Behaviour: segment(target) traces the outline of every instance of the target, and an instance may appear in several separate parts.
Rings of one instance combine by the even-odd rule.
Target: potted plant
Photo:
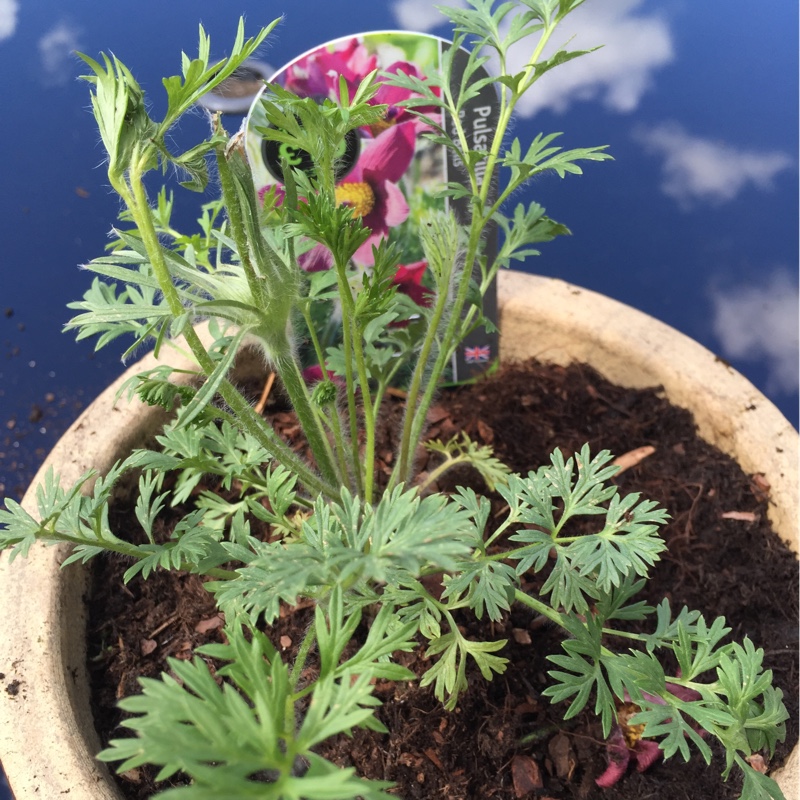
[[[138,431],[124,430],[113,459],[134,448],[121,462],[71,479],[70,489],[48,472],[36,494],[37,514],[7,501],[0,542],[12,555],[27,554],[36,542],[67,544],[63,567],[109,552],[130,560],[129,577],[169,568],[202,574],[225,619],[225,643],[202,648],[202,658],[170,664],[174,675],[143,682],[143,694],[123,700],[135,737],[115,739],[98,757],[126,771],[153,762],[165,777],[182,770],[193,782],[175,797],[386,797],[386,783],[361,778],[316,754],[320,742],[356,727],[379,728],[373,684],[414,678],[392,655],[424,647],[431,665],[421,679],[450,710],[456,707],[471,663],[489,680],[504,672],[503,641],[475,641],[462,635],[455,612],[496,620],[518,603],[564,631],[564,651],[553,659],[551,699],[569,701],[568,718],[592,703],[601,721],[613,761],[654,738],[667,757],[694,747],[710,759],[709,736],[717,739],[726,753],[726,771],[742,770],[745,798],[783,797],[777,784],[746,759],[782,739],[786,710],[752,642],[723,642],[725,622],[661,604],[651,635],[631,635],[618,621],[641,617],[647,610],[633,599],[664,546],[657,533],[665,513],[648,500],[617,494],[609,453],[554,454],[550,465],[526,476],[514,475],[483,448],[464,438],[436,445],[448,460],[470,463],[507,503],[502,520],[488,528],[488,501],[469,488],[439,494],[414,469],[427,414],[453,354],[470,330],[493,324],[482,315],[481,298],[501,267],[533,254],[532,246],[567,231],[534,203],[503,217],[501,209],[514,191],[542,171],[580,173],[577,161],[606,159],[602,147],[563,151],[542,135],[527,147],[503,144],[515,103],[548,70],[585,53],[561,51],[546,59],[541,54],[562,19],[583,1],[528,0],[447,12],[455,23],[455,45],[471,43],[461,81],[451,82],[455,46],[436,77],[369,74],[355,86],[338,79],[334,99],[311,101],[274,86],[264,99],[265,137],[308,155],[310,168],[295,169],[283,158],[281,187],[258,197],[239,136],[227,139],[217,118],[211,138],[177,157],[167,148],[167,133],[184,112],[252,55],[272,27],[245,42],[241,27],[230,58],[209,68],[209,43],[202,30],[199,58],[183,58],[183,75],[164,80],[169,106],[161,123],[150,119],[140,86],[116,57],[92,62],[93,105],[108,156],[109,180],[127,207],[112,252],[89,267],[126,287],[95,281],[70,326],[103,344],[121,334],[133,335],[133,348],[155,338],[155,357],[182,342],[191,362],[157,363],[130,379],[126,387],[155,411]],[[385,123],[391,109],[375,100],[383,84],[403,91],[397,110],[422,109],[423,134],[457,155],[467,173],[466,187],[450,183],[444,192],[469,201],[465,223],[448,212],[431,212],[418,232],[427,265],[424,291],[403,293],[396,248],[364,223],[366,212],[337,193],[337,160],[347,133]],[[302,458],[257,414],[230,378],[241,347],[256,348],[278,376],[300,422],[311,457]],[[142,179],[157,166],[183,168],[196,188],[206,185],[206,158],[214,155],[222,198],[204,207],[203,234],[167,245],[171,202],[163,192],[152,207]],[[203,472],[245,489],[238,502],[214,501],[188,513],[167,542],[156,540],[154,523],[171,496],[187,497]],[[63,768],[94,744],[74,721],[87,709],[82,689],[51,670],[16,685],[11,695],[54,691],[68,700],[57,712],[79,742],[64,749]],[[406,407],[386,487],[376,484],[376,434],[381,406],[395,380],[406,386]],[[472,149],[458,115],[474,93],[491,84],[500,89],[500,118],[488,149]],[[294,661],[288,664],[263,632],[285,604],[314,603],[314,617]],[[136,513],[147,542],[135,545],[115,535],[107,519],[115,484],[125,473],[139,474]],[[83,586],[73,570],[66,594],[50,595],[39,622],[60,629],[61,665],[78,662],[61,613],[78,605]],[[68,785],[93,797],[115,796],[99,767],[80,763],[81,781]],[[509,45],[527,37],[533,41],[529,65],[515,76],[505,73]],[[341,339],[326,347],[318,334],[318,308],[335,306]],[[307,336],[318,380],[311,385],[298,357],[297,330]],[[634,704],[635,741],[624,742],[617,707],[622,700]],[[484,255],[489,224],[499,224],[504,238],[492,263]],[[520,579],[534,570],[549,574],[539,595],[522,592]],[[598,519],[593,533],[573,537],[564,526],[582,515]],[[159,451],[140,447],[163,419],[160,410],[176,413],[159,435]],[[18,600],[29,582],[16,563],[6,570]],[[498,78],[480,73],[488,48],[500,57]],[[302,259],[323,257],[330,269],[304,272]],[[35,774],[26,792],[64,779]],[[606,643],[616,633],[634,644],[613,652]],[[369,244],[371,265],[358,269],[353,258]],[[252,535],[255,519],[269,527],[268,536]],[[506,301],[502,313],[512,326],[514,300]],[[194,324],[202,317],[211,319],[205,338]],[[361,622],[367,630],[360,641],[352,637]],[[213,677],[204,657],[221,664]],[[668,674],[663,652],[678,664]]]

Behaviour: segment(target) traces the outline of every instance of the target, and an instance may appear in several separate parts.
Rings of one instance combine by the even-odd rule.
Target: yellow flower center
[[[626,743],[629,749],[633,749],[638,741],[640,740],[645,727],[643,724],[632,725],[629,721],[632,716],[641,711],[640,707],[633,703],[624,703],[618,706],[618,720],[622,729]]]
[[[340,184],[335,190],[335,195],[337,203],[352,206],[356,215],[362,217],[368,215],[375,205],[375,195],[370,185],[364,182],[352,182]]]

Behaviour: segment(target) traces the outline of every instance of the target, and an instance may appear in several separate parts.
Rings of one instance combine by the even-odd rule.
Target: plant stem
[[[352,481],[359,468],[358,460],[352,460],[348,465],[347,456],[349,449],[346,445],[342,429],[342,422],[339,412],[338,406],[334,405],[330,413],[329,426],[334,438],[336,456],[338,457],[339,469],[343,485],[348,479],[353,489]],[[325,356],[312,318],[309,309],[308,303],[301,303],[301,310],[324,380],[331,380],[325,364]]]
[[[569,630],[564,622],[565,616],[543,603],[530,596],[518,589],[515,589],[515,600],[529,607],[566,630]],[[601,654],[605,656],[612,656],[615,654],[606,647],[601,645],[600,650]]]
[[[270,357],[286,390],[318,466],[326,481],[334,485],[344,477],[337,474],[329,443],[321,426],[319,417],[311,405],[305,383],[292,353],[285,327],[270,325],[265,321],[263,326],[265,335],[259,337],[264,341],[266,354]],[[261,276],[257,275],[243,217],[243,205],[250,202],[249,192],[240,192],[229,164],[224,144],[220,142],[216,148],[217,162],[223,196],[228,213],[231,229],[255,308],[263,311],[269,308],[269,294],[279,295],[281,291],[280,282],[282,277],[270,263],[257,264]],[[243,156],[234,148],[230,157],[237,159]],[[252,236],[261,237],[260,231],[255,230]],[[249,169],[244,180],[251,181]],[[257,209],[249,208],[251,214],[257,213]],[[263,252],[259,246],[254,252]]]
[[[312,405],[304,379],[295,359],[290,353],[277,354],[274,363],[289,396],[293,407],[319,467],[327,481],[335,485],[347,479],[345,475],[339,475],[336,470],[334,456],[328,439],[320,423],[320,417]]]
[[[414,370],[407,394],[402,434],[397,462],[390,478],[388,489],[390,491],[397,483],[409,480],[413,465],[412,442],[416,443],[418,439],[413,437],[414,420],[420,417],[419,430],[427,414],[427,406],[424,401],[418,404],[418,398],[437,337],[437,331],[444,317],[449,300],[447,288],[452,280],[452,265],[449,274],[443,277],[440,290],[437,295],[432,317],[428,320],[428,326],[417,363]],[[435,365],[432,373],[428,378],[428,387],[436,385],[443,369],[437,370]],[[437,367],[441,359],[441,348],[436,363]],[[427,389],[423,397],[428,394]]]
[[[141,235],[161,290],[173,316],[177,319],[185,312],[165,261],[154,225],[142,179],[148,155],[143,153],[131,166],[127,180],[110,174],[112,185],[124,200]],[[263,421],[236,389],[226,380],[220,386],[220,393],[244,429],[256,438],[265,449],[285,466],[296,472],[298,477],[310,492],[322,493],[331,498],[339,495],[334,485],[317,477],[310,469]],[[187,324],[183,333],[195,360],[207,376],[212,374],[215,366],[194,328]]]
[[[369,388],[369,379],[366,368],[366,363],[362,345],[360,333],[357,328],[354,338],[354,349],[361,388],[365,431],[365,439],[364,486],[363,495],[366,502],[371,504],[373,497],[375,462],[375,438],[376,434],[375,411]]]
[[[78,536],[72,536],[56,531],[54,527],[55,520],[53,526],[45,530],[44,524],[37,535],[38,541],[66,543],[76,547],[96,547],[101,546],[106,552],[112,552],[135,561],[140,561],[152,553],[147,553],[143,556],[140,548],[115,537],[111,540],[105,537],[95,540],[91,540]],[[222,580],[231,580],[238,576],[237,571],[218,568],[211,568],[203,571],[203,575]],[[182,562],[176,569],[192,572],[192,565],[188,562]]]
[[[294,692],[296,689],[303,669],[309,654],[316,641],[316,628],[312,624],[306,632],[305,636],[300,646],[291,672],[289,678],[289,682]]]
[[[419,442],[429,407],[438,388],[438,383],[458,342],[457,330],[462,323],[461,315],[468,295],[473,263],[476,257],[483,228],[476,211],[473,211],[473,218],[463,271],[461,275],[457,293],[450,309],[447,327],[441,338],[437,355],[426,381],[422,399],[416,401],[427,369],[427,359],[430,355],[449,298],[437,298],[437,307],[425,340],[410,389],[401,445],[401,457],[399,465],[400,480],[410,481],[412,467],[410,450],[413,443]]]
[[[420,438],[428,408],[432,402],[439,380],[457,344],[457,332],[462,325],[468,325],[475,312],[471,307],[465,321],[462,316],[482,235],[492,216],[486,210],[503,141],[517,102],[535,81],[535,66],[558,21],[558,16],[555,22],[543,19],[544,29],[528,63],[520,89],[512,92],[510,99],[503,91],[499,117],[487,159],[483,181],[478,183],[474,167],[466,165],[475,201],[472,206],[472,217],[464,267],[451,311],[451,317],[441,341],[440,349],[421,400],[417,399],[441,316],[431,321],[409,390],[406,416],[404,420],[398,464],[390,479],[390,488],[399,480],[409,480],[412,467],[410,450],[411,444]],[[449,101],[449,114],[464,152],[469,148],[457,111],[457,104],[448,85],[442,88]]]
[[[427,478],[418,487],[419,492],[422,493],[442,475],[450,469],[462,463],[469,463],[470,459],[466,456],[462,455],[456,456],[452,456],[446,453],[445,458],[442,464],[435,468],[429,473]]]
[[[355,474],[359,496],[366,497],[367,487],[371,496],[374,477],[374,423],[368,384],[365,380],[366,374],[359,334],[355,318],[355,304],[346,272],[346,266],[337,257],[335,264],[339,294],[342,306],[343,326],[343,346],[345,357],[345,376],[349,411],[352,459],[356,467]],[[358,433],[358,419],[355,396],[355,379],[352,361],[356,362],[361,388],[367,439],[366,457],[367,461],[363,469],[360,465]]]
[[[484,543],[484,549],[488,548],[493,542],[497,539],[513,524],[519,521],[518,515],[509,515],[498,527],[491,536],[486,539]],[[506,553],[502,554],[505,558]]]
[[[544,603],[532,597],[518,589],[515,589],[515,600],[532,609],[561,627],[566,629],[563,615],[553,609]]]
[[[222,195],[227,211],[233,237],[255,306],[259,309],[266,309],[268,299],[265,295],[265,288],[264,281],[259,281],[252,262],[251,253],[242,217],[236,184],[225,152],[226,144],[222,141],[215,146],[216,163],[222,191]],[[216,133],[225,133],[218,124]],[[232,157],[238,157],[235,153]]]
[[[524,73],[524,78],[519,82],[517,91],[511,91],[511,97],[507,98],[506,92],[501,89],[501,110],[488,156],[484,180],[479,192],[480,208],[484,207],[488,198],[492,180],[499,156],[505,134],[519,98],[527,92],[535,81],[536,77],[531,78],[543,50],[560,20],[557,15],[555,22],[542,18],[544,28],[537,44],[528,60]]]

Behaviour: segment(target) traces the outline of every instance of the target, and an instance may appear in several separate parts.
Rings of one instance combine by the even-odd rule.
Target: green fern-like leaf
[[[485,481],[490,490],[494,490],[499,484],[505,484],[511,471],[504,463],[494,456],[492,448],[487,445],[481,445],[471,440],[467,433],[462,433],[445,442],[435,440],[426,442],[425,446],[429,451],[441,454],[446,460],[431,473],[437,478],[450,469],[460,464],[467,464],[476,469]]]
[[[198,800],[202,798],[303,797],[312,800],[351,800],[356,796],[378,800],[390,797],[384,791],[391,784],[357,778],[352,770],[333,766],[310,750],[319,741],[368,722],[376,702],[371,695],[370,674],[331,676],[317,683],[304,713],[290,679],[289,670],[265,636],[254,630],[246,634],[237,625],[226,627],[228,644],[205,647],[202,652],[230,662],[217,673],[226,679],[222,686],[213,678],[205,661],[199,657],[190,662],[170,660],[170,668],[175,677],[166,674],[159,680],[141,678],[142,694],[122,699],[121,708],[133,715],[122,724],[136,733],[136,737],[115,739],[98,757],[106,762],[120,762],[120,772],[149,763],[162,767],[157,779],[164,779],[180,770],[191,776],[192,786],[168,792],[166,796]],[[311,765],[304,775],[297,767],[304,762]]]
[[[423,676],[420,682],[421,687],[433,684],[436,697],[445,703],[445,708],[451,710],[456,707],[460,693],[467,688],[466,670],[469,658],[474,661],[486,680],[491,680],[495,674],[501,674],[505,671],[507,659],[493,654],[505,646],[505,640],[490,642],[479,642],[469,641],[460,634],[456,628],[433,640],[427,648],[427,658],[439,655],[439,659]]]

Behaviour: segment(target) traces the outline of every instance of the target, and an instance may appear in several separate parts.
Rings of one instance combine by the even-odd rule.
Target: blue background
[[[775,0],[755,6],[746,0],[590,0],[575,14],[576,48],[606,43],[606,48],[578,62],[577,72],[564,74],[559,107],[548,101],[554,89],[543,81],[538,111],[518,119],[513,132],[525,141],[538,132],[563,131],[566,148],[609,143],[615,162],[587,165],[584,177],[542,178],[517,200],[535,199],[575,234],[544,246],[543,255],[523,268],[597,290],[648,312],[701,342],[740,369],[797,426],[798,107],[797,2]],[[290,4],[244,0],[222,3],[183,0],[104,3],[82,0],[0,0],[0,89],[4,139],[0,160],[4,203],[0,223],[0,495],[19,496],[46,451],[84,405],[122,370],[119,347],[92,354],[92,346],[59,332],[70,315],[64,304],[80,298],[90,281],[76,266],[102,253],[120,204],[109,191],[86,84],[76,78],[85,71],[71,51],[112,51],[127,64],[150,94],[155,115],[164,109],[160,77],[178,72],[180,49],[195,53],[200,20],[212,38],[212,55],[220,58],[233,40],[239,14],[246,16],[248,35],[284,12],[286,17],[259,56],[276,67],[330,38],[368,30],[407,28],[448,35],[448,28],[428,23],[429,2],[338,3],[295,0]],[[204,135],[205,117],[199,112],[183,121],[175,139],[188,145]],[[190,227],[202,198],[188,194],[180,221]]]
[[[603,50],[573,63],[586,66],[561,93],[562,109],[545,106],[517,120],[514,133],[524,140],[538,132],[564,131],[564,147],[608,144],[616,161],[587,165],[583,177],[542,178],[517,200],[535,199],[575,234],[549,244],[523,269],[563,278],[636,306],[693,337],[730,362],[771,398],[795,426],[798,418],[797,355],[798,174],[797,169],[797,3],[779,0],[760,6],[757,16],[746,0],[590,0],[574,15],[578,48],[606,42]],[[233,39],[239,14],[246,16],[248,34],[285,12],[285,19],[259,55],[276,68],[330,38],[366,30],[408,27],[448,36],[447,26],[429,27],[430,3],[419,3],[425,14],[413,10],[415,2],[352,5],[295,0],[289,7],[273,2],[208,3],[192,1],[101,4],[87,0],[0,0],[0,59],[5,145],[0,151],[4,212],[0,218],[0,495],[18,496],[52,443],[85,404],[121,370],[121,347],[92,354],[92,345],[59,333],[70,314],[64,304],[79,299],[90,280],[76,266],[102,253],[119,204],[108,188],[86,84],[76,78],[85,71],[71,52],[112,51],[129,66],[150,95],[155,115],[164,109],[160,77],[179,71],[179,51],[196,52],[198,21],[212,37],[212,55],[221,57]],[[177,144],[191,144],[204,134],[206,122],[200,112],[184,120],[176,134]],[[191,228],[201,197],[185,194],[180,221]],[[644,85],[621,102],[612,94],[633,77]],[[672,195],[664,190],[673,163]],[[541,84],[545,100],[552,94],[545,77]]]

